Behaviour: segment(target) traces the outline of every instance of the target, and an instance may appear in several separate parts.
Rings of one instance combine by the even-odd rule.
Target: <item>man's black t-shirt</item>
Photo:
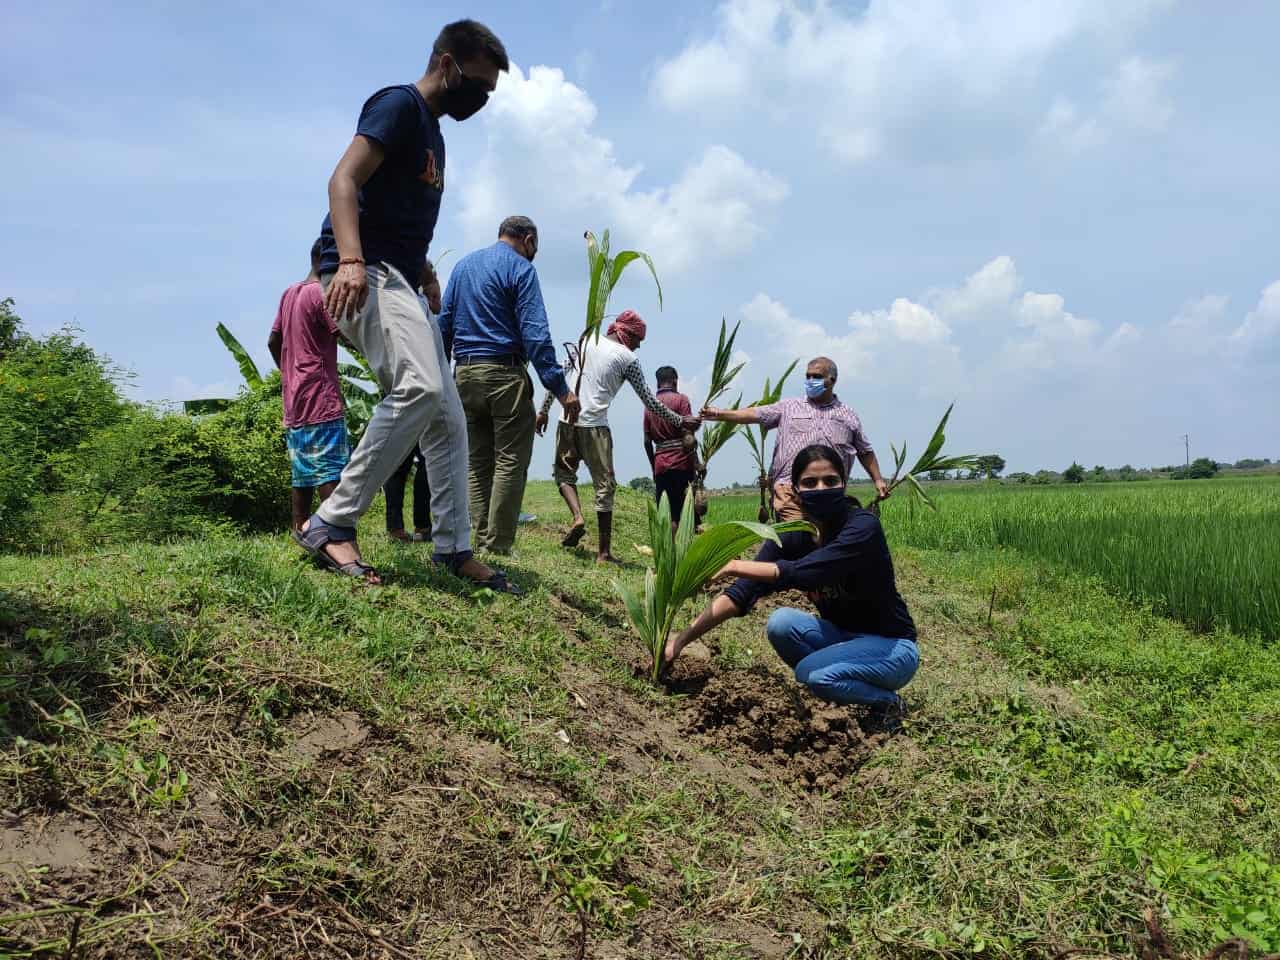
[[[384,160],[358,193],[360,235],[364,260],[369,266],[383,260],[400,271],[411,286],[416,286],[438,218],[444,185],[445,147],[438,120],[431,113],[416,86],[402,85],[380,89],[363,106],[355,133],[378,143],[384,151]],[[321,274],[336,272],[339,260],[330,217],[326,214],[321,227]]]
[[[796,589],[806,591],[821,617],[850,632],[916,640],[917,632],[905,603],[897,590],[892,561],[879,519],[867,509],[850,509],[842,528],[828,542],[818,545],[809,533],[782,534],[782,548],[770,541],[763,544],[755,560],[777,564],[780,579],[770,584],[740,578],[725,592],[744,613],[761,597],[779,590]]]

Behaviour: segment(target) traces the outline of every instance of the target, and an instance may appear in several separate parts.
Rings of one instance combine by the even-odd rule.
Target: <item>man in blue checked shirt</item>
[[[560,401],[569,422],[576,419],[580,405],[558,363],[538,278],[532,263],[538,248],[537,226],[527,217],[513,215],[502,222],[497,243],[461,258],[449,278],[439,321],[446,352],[455,359],[455,377],[466,418],[469,448],[469,500],[476,547],[494,554],[509,554],[513,546],[535,435],[534,389],[525,367],[531,362],[543,386]]]

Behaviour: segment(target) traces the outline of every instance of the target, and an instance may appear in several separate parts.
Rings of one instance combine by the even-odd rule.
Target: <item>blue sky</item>
[[[449,145],[448,187],[434,251],[464,252],[491,241],[501,216],[524,212],[541,225],[539,267],[558,343],[576,336],[584,309],[583,229],[613,227],[616,245],[645,248],[656,260],[666,296],[663,312],[640,273],[621,286],[612,308],[635,307],[651,322],[645,368],[674,363],[696,405],[704,388],[720,316],[740,321],[747,398],[793,358],[831,353],[842,367],[838,393],[858,410],[886,460],[890,440],[918,446],[953,399],[953,450],[1002,453],[1012,469],[1178,461],[1185,431],[1197,456],[1280,456],[1280,72],[1274,54],[1280,7],[1263,1],[1231,4],[902,0],[861,4],[736,0],[716,5],[614,1],[601,4],[275,4],[7,5],[0,47],[0,288],[34,331],[77,323],[92,343],[135,372],[135,395],[149,401],[228,393],[238,376],[212,329],[225,321],[267,366],[265,340],[281,290],[305,272],[306,255],[326,206],[325,180],[349,139],[361,101],[377,87],[418,77],[440,24],[472,14],[496,29],[518,65],[476,120],[443,124]],[[624,393],[611,413],[621,478],[644,473],[638,400]],[[746,444],[736,441],[712,466],[712,483],[750,478]],[[550,475],[547,440],[536,448],[532,475]]]

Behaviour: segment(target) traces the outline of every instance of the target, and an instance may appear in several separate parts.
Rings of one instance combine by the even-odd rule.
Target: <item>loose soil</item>
[[[746,670],[725,671],[708,679],[700,693],[689,701],[682,718],[682,728],[708,746],[746,761],[800,790],[839,794],[885,738],[883,734],[864,735],[853,708],[835,706],[815,699],[793,681],[761,666]]]

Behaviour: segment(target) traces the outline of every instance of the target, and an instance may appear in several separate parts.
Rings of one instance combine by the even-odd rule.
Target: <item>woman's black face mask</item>
[[[441,97],[441,101],[444,112],[457,121],[463,121],[472,116],[485,106],[491,93],[484,82],[476,78],[467,76],[458,64],[454,63],[460,80],[451,85],[448,79],[448,71],[445,72],[445,89]]]
[[[827,523],[842,519],[847,513],[850,505],[843,486],[819,489],[802,489],[799,494],[803,510],[811,517],[821,523]]]

